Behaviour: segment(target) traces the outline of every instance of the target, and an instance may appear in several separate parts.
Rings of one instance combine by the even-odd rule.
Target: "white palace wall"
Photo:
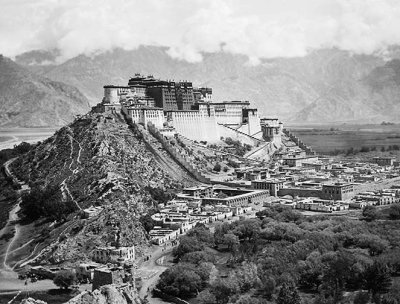
[[[201,141],[206,141],[210,143],[219,141],[220,137],[216,121],[214,116],[209,116],[197,111],[172,111],[168,113],[168,119],[177,132],[182,135],[192,140]]]

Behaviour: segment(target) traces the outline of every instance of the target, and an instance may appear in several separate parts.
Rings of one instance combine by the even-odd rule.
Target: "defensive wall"
[[[192,166],[192,164],[185,159],[176,149],[173,145],[170,144],[169,140],[166,139],[153,124],[149,122],[147,126],[148,130],[162,145],[171,155],[175,160],[179,163],[199,181],[203,183],[210,184],[211,180],[207,177],[205,176]]]
[[[186,137],[180,134],[178,135],[186,140],[190,141],[192,145],[199,146],[197,147],[218,153],[220,153],[226,155],[231,156],[240,160],[245,161],[251,161],[257,163],[261,162],[260,161],[253,159],[249,158],[245,156],[242,157],[232,153],[227,152],[223,152],[214,148],[206,147],[200,144],[193,141],[193,140]],[[263,148],[262,146],[261,148]]]
[[[210,116],[205,114],[198,111],[172,111],[167,113],[167,120],[171,122],[176,131],[186,137],[194,140],[212,142],[214,143],[220,141],[220,131],[218,127],[214,116]]]
[[[274,144],[270,142],[266,143],[267,144],[262,145],[254,150],[250,151],[247,154],[243,155],[247,158],[254,158],[252,159],[260,158],[265,159],[268,154],[268,159],[270,158],[277,149],[274,149]]]
[[[295,142],[297,146],[298,146],[306,152],[307,154],[312,155],[316,155],[316,152],[312,150],[312,148],[307,145],[302,141],[295,135],[288,130],[287,129],[283,129],[283,133],[287,136],[288,136],[291,141]]]
[[[229,137],[235,140],[238,140],[242,142],[253,146],[257,146],[259,144],[263,144],[266,142],[265,141],[252,136],[226,125],[220,124],[218,124],[218,127],[220,136],[225,138]]]

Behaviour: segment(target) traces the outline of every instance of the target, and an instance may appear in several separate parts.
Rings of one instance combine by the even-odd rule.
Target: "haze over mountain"
[[[0,126],[15,127],[33,127],[62,126],[72,121],[76,114],[85,114],[89,109],[88,99],[76,88],[66,84],[52,80],[36,74],[22,67],[11,60],[0,55]]]
[[[349,52],[336,49],[316,50],[303,57],[264,59],[257,65],[251,65],[247,56],[230,54],[223,52],[203,54],[203,61],[191,63],[182,60],[174,59],[166,53],[167,48],[146,46],[130,51],[119,49],[91,56],[81,55],[60,64],[48,62],[52,57],[41,52],[30,52],[16,57],[17,62],[48,78],[75,86],[87,97],[92,105],[101,101],[103,84],[115,84],[126,85],[129,78],[135,73],[152,74],[156,77],[179,80],[190,80],[197,86],[212,86],[215,101],[228,100],[251,100],[264,116],[277,116],[285,122],[298,123],[364,122],[399,121],[400,114],[399,61],[395,59],[399,48],[392,48],[386,61],[379,55],[356,55]]]

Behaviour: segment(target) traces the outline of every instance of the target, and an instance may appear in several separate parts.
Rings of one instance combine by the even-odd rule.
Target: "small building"
[[[92,206],[83,210],[84,214],[84,217],[88,219],[88,218],[92,218],[98,215],[103,209],[103,207],[97,206],[96,207]]]
[[[185,188],[183,190],[183,194],[185,194],[192,197],[212,197],[214,192],[213,187],[212,185],[200,185],[202,186],[197,186]]]
[[[119,266],[117,267],[106,267],[94,270],[93,279],[92,290],[98,289],[101,286],[113,284],[120,285],[124,283],[129,283],[134,284],[133,277],[133,268],[129,265],[124,265],[124,267]]]
[[[354,188],[353,184],[345,183],[337,183],[333,184],[323,184],[322,189],[321,198],[329,200],[350,200],[354,195]]]
[[[395,161],[396,160],[392,157],[374,157],[372,161],[380,166],[393,166]]]
[[[75,268],[75,270],[77,279],[81,281],[87,280],[92,283],[94,275],[94,270],[99,268],[103,267],[103,265],[95,263],[83,263],[79,265]]]
[[[251,185],[252,189],[263,190],[269,190],[270,195],[272,196],[276,196],[278,195],[278,191],[283,188],[284,184],[284,180],[274,179],[264,179],[262,180],[252,180]]]
[[[120,247],[110,246],[108,247],[98,248],[93,251],[93,260],[96,262],[104,264],[109,263],[115,263],[129,261],[134,261],[135,259],[135,250],[134,246],[124,247]]]

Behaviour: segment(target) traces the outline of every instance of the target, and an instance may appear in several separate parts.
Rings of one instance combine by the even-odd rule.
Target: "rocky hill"
[[[137,292],[133,288],[116,286],[114,285],[105,285],[100,288],[93,291],[85,291],[65,303],[68,304],[84,304],[88,303],[107,304],[140,304],[144,302],[139,298]],[[27,298],[20,302],[23,304],[48,304],[45,302],[40,300],[36,300],[32,298]]]
[[[46,65],[30,63],[29,68],[41,73],[49,78],[76,86],[86,95],[92,104],[100,102],[103,92],[101,87],[105,84],[117,84],[126,85],[127,79],[136,72],[154,75],[161,78],[193,81],[195,85],[213,87],[214,100],[234,100],[243,99],[253,101],[265,116],[278,116],[286,122],[306,123],[311,122],[364,122],[399,121],[399,105],[400,91],[397,83],[393,80],[396,60],[386,62],[380,57],[372,55],[356,55],[336,49],[316,50],[304,57],[292,58],[276,58],[262,61],[259,65],[249,65],[247,57],[222,53],[205,54],[202,63],[190,63],[173,59],[167,55],[164,48],[154,47],[141,47],[136,50],[126,51],[119,49],[90,57],[82,55],[69,60],[61,64]],[[44,54],[25,54],[24,62],[40,62]],[[388,59],[395,59],[398,55],[398,48],[394,48],[388,55]]]
[[[72,121],[77,114],[82,114],[88,111],[89,107],[88,101],[85,96],[80,93],[78,89],[69,85],[40,76],[17,64],[11,60],[0,55],[0,127],[16,127],[14,126],[27,127],[62,126]]]
[[[160,200],[156,193],[172,193],[186,186],[193,185],[196,181],[163,150],[161,144],[153,143],[152,149],[143,139],[143,130],[138,129],[132,130],[120,116],[104,116],[100,114],[88,114],[56,132],[54,136],[38,145],[12,163],[11,170],[19,179],[29,184],[32,192],[23,199],[21,215],[25,224],[22,235],[26,238],[34,238],[35,242],[30,243],[31,251],[27,251],[31,262],[70,263],[89,259],[91,251],[97,246],[104,246],[114,240],[116,229],[122,231],[121,242],[128,245],[136,244],[139,255],[145,249],[148,241],[138,219]],[[105,208],[98,216],[89,220],[83,219],[81,210],[93,205]],[[27,261],[19,257],[11,265],[20,264]],[[13,243],[18,247],[18,242]]]

